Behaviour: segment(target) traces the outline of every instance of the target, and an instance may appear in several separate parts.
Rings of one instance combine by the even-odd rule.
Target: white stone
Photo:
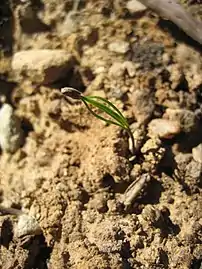
[[[0,145],[3,151],[9,152],[13,153],[14,152],[19,148],[23,141],[23,133],[21,128],[21,124],[19,118],[17,118],[11,105],[7,104],[4,104],[0,110]]]
[[[197,162],[201,163],[202,165],[202,144],[197,145],[199,146],[193,148],[192,151],[193,159]]]
[[[121,41],[122,40],[118,41],[115,41],[109,44],[108,47],[109,51],[118,53],[123,54],[124,54],[129,51],[129,43],[125,41]]]
[[[135,64],[131,61],[125,61],[123,64],[124,68],[126,69],[129,76],[130,77],[134,77],[136,73],[136,69]]]
[[[124,75],[125,67],[124,68],[123,63],[118,62],[114,62],[110,68],[109,71],[109,76],[115,78],[119,78],[123,76]]]
[[[68,71],[72,68],[74,64],[74,60],[73,56],[68,53],[67,51],[63,50],[55,50],[43,49],[39,50],[35,49],[34,50],[20,51],[14,54],[12,61],[12,69],[17,81],[22,79],[27,76],[32,82],[39,84],[50,84],[66,76]]]
[[[148,126],[149,132],[150,137],[157,137],[169,139],[173,137],[181,131],[180,125],[178,121],[174,121],[165,119],[158,118],[160,119],[154,119],[150,122]]]
[[[143,5],[143,4],[136,0],[131,0],[127,2],[126,7],[131,14],[132,14],[145,11],[147,8],[147,7]]]

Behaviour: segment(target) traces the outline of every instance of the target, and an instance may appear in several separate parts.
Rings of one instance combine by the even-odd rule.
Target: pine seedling
[[[68,97],[75,99],[81,100],[89,111],[93,115],[97,118],[109,124],[113,124],[118,126],[127,131],[128,134],[131,139],[132,143],[132,152],[134,155],[135,151],[135,147],[134,138],[131,130],[126,118],[123,115],[117,108],[116,106],[106,99],[99,96],[86,96],[82,95],[82,93],[77,90],[73,88],[66,87],[61,89],[62,94],[63,94]],[[98,111],[104,112],[108,117],[106,118],[102,116],[93,110],[91,107],[95,107],[96,108],[100,110]]]

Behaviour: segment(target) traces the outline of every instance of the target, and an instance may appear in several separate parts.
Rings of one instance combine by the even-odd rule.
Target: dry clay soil
[[[72,268],[137,268],[202,269],[202,216],[201,177],[202,159],[200,149],[198,156],[191,151],[202,142],[202,64],[201,47],[184,34],[174,25],[149,11],[131,14],[120,1],[80,1],[75,15],[70,13],[73,9],[73,2],[69,0],[34,0],[32,1],[1,1],[0,6],[1,25],[0,34],[1,49],[0,70],[0,83],[1,105],[5,102],[10,103],[21,120],[25,136],[24,144],[13,154],[2,152],[0,158],[1,175],[0,180],[1,201],[2,205],[19,209],[36,219],[41,228],[41,233],[17,237],[13,230],[19,217],[3,214],[0,217],[0,268],[6,269],[17,268],[51,268],[55,269]],[[36,84],[27,77],[16,80],[11,69],[12,56],[18,51],[31,49],[64,49],[75,58],[74,66],[64,79],[57,81],[57,85],[42,86]],[[61,95],[59,89],[64,86],[71,86],[87,94],[99,95],[107,98],[120,108],[131,124],[136,140],[136,152],[134,162],[129,162],[130,154],[127,134],[117,126],[107,125],[92,116],[80,102],[66,101]],[[149,179],[135,199],[127,200],[126,190],[133,181],[142,179],[146,174]],[[174,119],[180,127],[180,131],[171,125],[161,139],[157,138],[160,131],[158,125],[155,121],[149,129],[152,120],[163,118],[167,120]],[[189,5],[182,3],[200,16],[200,1],[189,1]],[[34,11],[30,16],[29,5]]]

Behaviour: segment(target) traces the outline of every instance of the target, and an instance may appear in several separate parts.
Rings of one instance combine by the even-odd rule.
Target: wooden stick
[[[147,173],[142,175],[141,174],[140,178],[139,178],[133,182],[132,183],[127,189],[124,194],[123,200],[123,204],[124,204],[126,209],[129,208],[140,193],[145,187],[148,182],[149,182],[151,178],[149,174]]]
[[[180,28],[188,35],[193,39],[199,43],[202,44],[202,22],[197,20],[187,11],[179,4],[177,0],[137,0],[140,2],[144,5],[156,12],[159,16],[164,17],[171,21],[175,24]]]
[[[0,206],[0,210],[1,214],[5,215],[9,214],[10,215],[17,215],[18,216],[24,214],[23,211],[22,211],[18,209],[13,208],[9,208],[2,206]]]

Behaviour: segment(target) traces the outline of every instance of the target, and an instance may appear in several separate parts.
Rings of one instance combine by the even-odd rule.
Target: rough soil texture
[[[25,138],[22,146],[13,154],[2,151],[0,158],[0,190],[2,206],[19,209],[36,219],[41,229],[41,233],[18,236],[15,229],[19,217],[5,214],[0,215],[0,269],[20,268],[59,269],[69,268],[82,269],[110,268],[175,269],[202,269],[202,198],[201,194],[202,180],[202,152],[198,146],[202,141],[202,64],[201,47],[185,35],[176,27],[148,10],[132,15],[120,1],[78,1],[78,7],[73,0],[5,1],[0,2],[0,104],[9,103],[14,107],[15,113],[21,120]],[[11,68],[12,57],[19,50],[63,49],[74,58],[74,64],[70,71],[54,84],[45,86],[37,84],[33,76],[25,76],[17,79]],[[91,115],[82,104],[64,99],[58,90],[65,86],[75,87],[86,94],[100,95],[109,99],[119,108],[129,120],[136,142],[136,156],[131,164],[128,135],[117,126],[108,126]],[[136,198],[126,205],[127,189],[132,182],[141,179],[146,174],[149,178]],[[193,11],[198,11],[197,16],[201,18],[201,1],[181,1],[185,6]]]

